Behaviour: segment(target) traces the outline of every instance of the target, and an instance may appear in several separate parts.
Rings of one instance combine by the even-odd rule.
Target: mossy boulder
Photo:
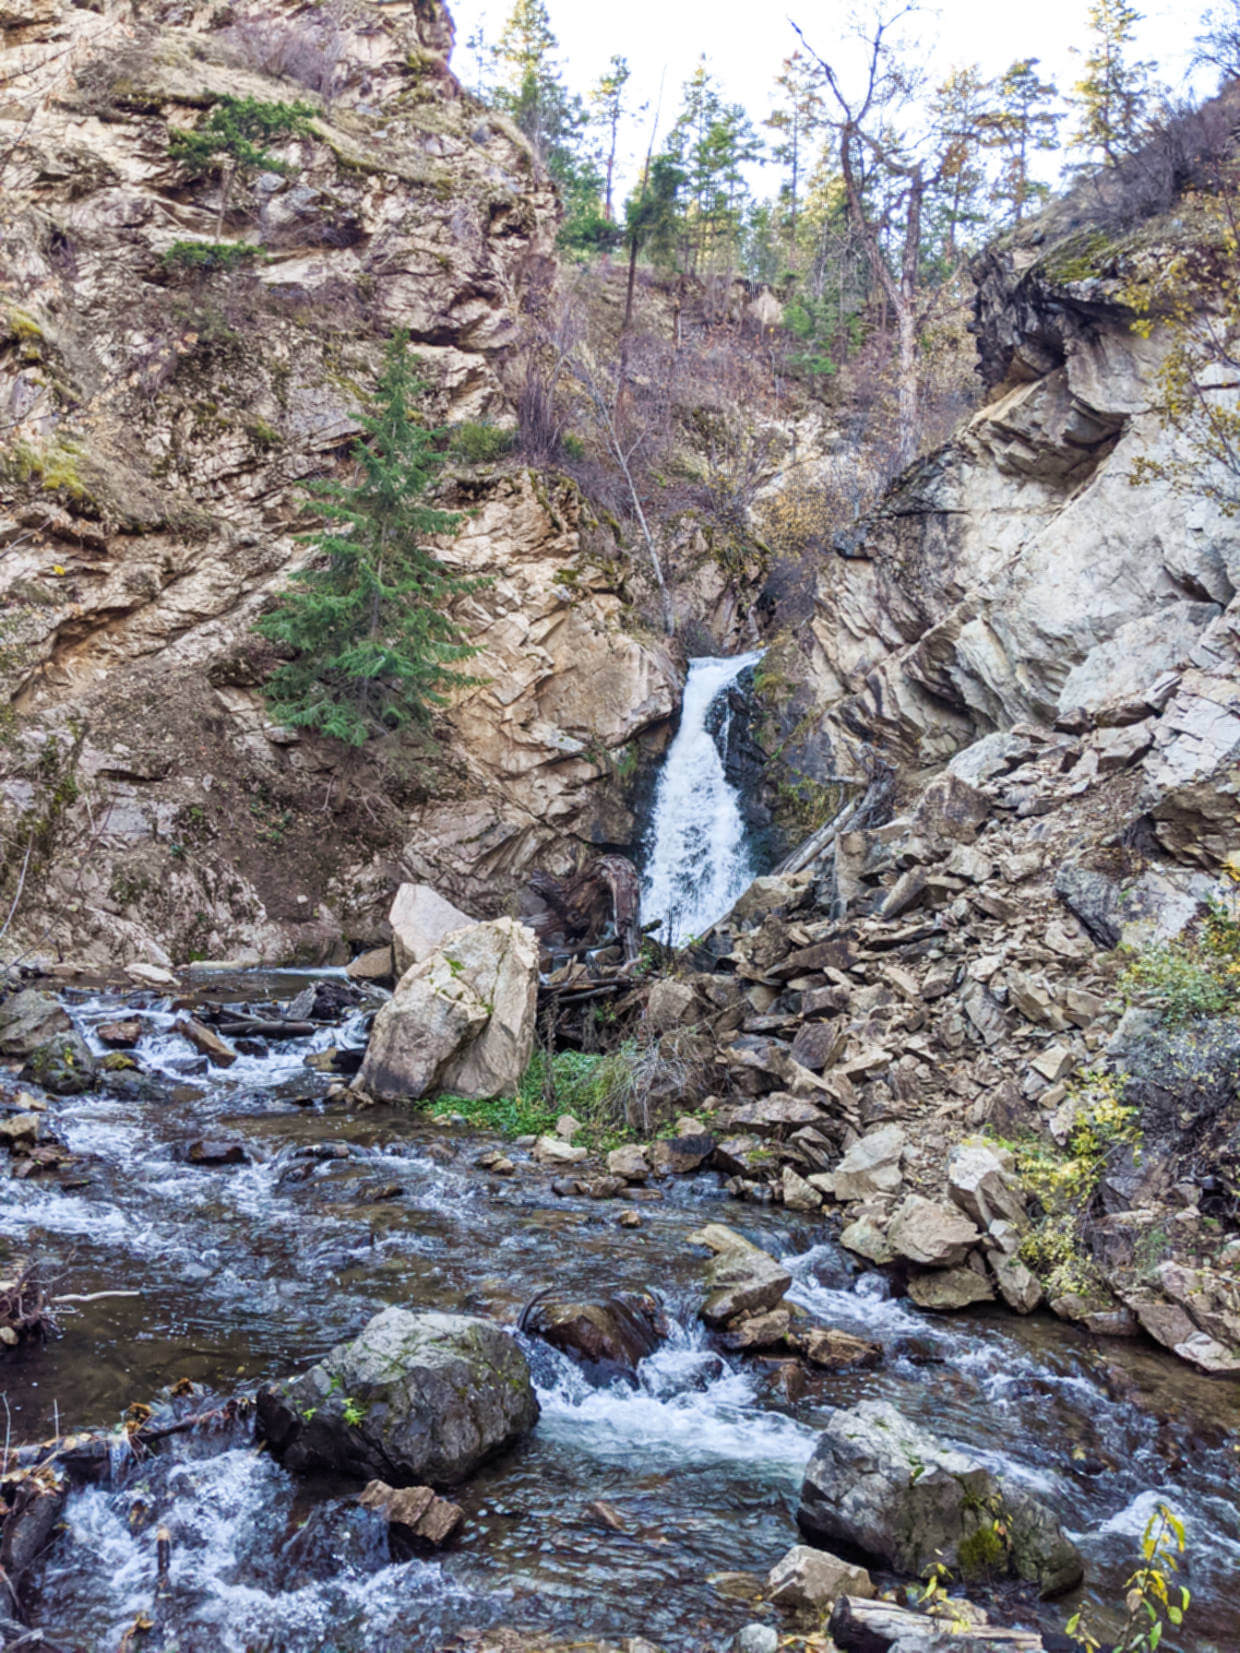
[[[1079,1582],[1084,1573],[1080,1555],[1046,1506],[1021,1487],[1004,1483],[979,1460],[949,1448],[886,1402],[869,1401],[835,1412],[806,1470],[797,1522],[810,1539],[830,1544],[845,1543],[909,1576],[919,1576],[937,1561],[963,1576],[1015,1576],[1035,1582],[1045,1598],[1059,1595]]]
[[[491,1455],[514,1443],[534,1426],[540,1412],[524,1354],[513,1339],[495,1325],[475,1317],[390,1307],[373,1318],[354,1341],[340,1345],[302,1376],[261,1392],[258,1403],[259,1431],[290,1469],[322,1469],[397,1486],[454,1484],[465,1478]]]

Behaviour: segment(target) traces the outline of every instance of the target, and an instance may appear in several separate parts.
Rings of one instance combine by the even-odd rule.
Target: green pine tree
[[[1138,147],[1145,132],[1147,114],[1153,90],[1150,79],[1151,63],[1132,60],[1129,54],[1142,14],[1124,0],[1094,0],[1087,13],[1092,40],[1084,58],[1084,75],[1072,90],[1079,123],[1070,141],[1073,146],[1086,151],[1103,163],[1111,166]]]
[[[1058,146],[1057,127],[1062,117],[1052,106],[1058,94],[1054,83],[1039,79],[1037,57],[1016,60],[996,81],[997,104],[986,122],[985,139],[987,146],[999,152],[1000,166],[991,194],[1005,224],[1019,225],[1030,210],[1036,210],[1050,195],[1050,185],[1031,176],[1031,161],[1037,154],[1054,152]]]
[[[221,181],[216,236],[227,215],[233,185],[238,177],[245,179],[264,171],[287,173],[292,169],[264,146],[276,139],[312,135],[311,122],[317,111],[307,103],[269,103],[251,98],[220,97],[206,117],[195,130],[176,130],[169,136],[168,155],[193,177],[218,176]]]
[[[389,345],[371,411],[361,421],[366,437],[355,446],[356,480],[323,482],[310,490],[325,526],[306,540],[318,548],[320,560],[302,572],[255,628],[267,638],[294,647],[298,655],[275,671],[265,689],[272,716],[289,726],[313,728],[353,746],[410,724],[425,734],[449,690],[476,682],[455,667],[475,652],[448,611],[450,601],[487,583],[456,576],[423,542],[426,535],[453,533],[460,516],[428,506],[424,498],[444,462],[435,445],[440,433],[417,422],[414,409],[424,390],[402,332]]]

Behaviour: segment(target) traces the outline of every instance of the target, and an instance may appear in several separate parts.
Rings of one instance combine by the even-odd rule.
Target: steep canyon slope
[[[462,93],[447,64],[453,25],[438,1],[324,8],[12,1],[3,8],[6,101],[0,111],[4,228],[0,267],[0,400],[4,421],[0,664],[11,712],[2,744],[6,906],[25,879],[6,947],[34,958],[163,963],[202,954],[318,960],[377,935],[399,876],[428,877],[473,910],[493,910],[535,862],[563,871],[585,845],[628,842],[633,830],[613,774],[634,767],[628,745],[672,712],[676,681],[666,649],[623,626],[625,563],[614,538],[566,481],[460,461],[448,501],[469,513],[445,558],[492,581],[461,616],[480,651],[473,668],[481,682],[451,710],[440,760],[416,765],[396,741],[349,762],[329,743],[271,726],[258,688],[275,655],[250,630],[272,592],[306,556],[303,481],[344,464],[387,336],[406,328],[429,385],[434,419],[511,424],[523,323],[555,278],[556,197],[518,130]],[[226,96],[311,111],[303,132],[274,138],[269,169],[198,177],[169,157],[169,141]]]

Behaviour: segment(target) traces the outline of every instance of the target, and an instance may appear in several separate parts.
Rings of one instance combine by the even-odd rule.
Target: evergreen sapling
[[[476,652],[448,611],[454,598],[476,591],[489,582],[455,575],[423,542],[426,536],[454,533],[461,517],[428,505],[424,498],[445,461],[435,445],[442,433],[417,423],[413,408],[425,390],[406,348],[408,336],[401,332],[390,341],[372,410],[361,419],[365,437],[353,450],[359,472],[352,482],[328,481],[310,487],[325,526],[305,540],[318,548],[322,558],[302,572],[255,628],[267,638],[294,647],[298,655],[275,670],[265,689],[272,716],[288,726],[316,729],[354,747],[404,726],[426,735],[449,691],[480,681],[457,670],[457,664]]]

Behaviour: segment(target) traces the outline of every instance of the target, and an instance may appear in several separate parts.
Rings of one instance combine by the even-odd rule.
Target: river
[[[0,1159],[0,1239],[57,1267],[62,1291],[138,1290],[64,1315],[62,1337],[5,1357],[0,1372],[16,1440],[36,1440],[61,1427],[115,1426],[127,1406],[186,1376],[225,1394],[304,1367],[387,1303],[465,1310],[513,1325],[524,1301],[548,1282],[573,1292],[652,1287],[665,1299],[673,1334],[630,1384],[594,1389],[564,1356],[527,1344],[544,1410],[534,1435],[459,1491],[465,1535],[437,1559],[392,1565],[343,1485],[296,1482],[238,1432],[181,1440],[141,1463],[117,1452],[108,1484],[72,1493],[64,1531],[37,1572],[32,1618],[54,1641],[110,1653],[155,1591],[155,1522],[172,1532],[171,1586],[180,1653],[430,1652],[497,1624],[569,1637],[646,1635],[673,1653],[720,1651],[754,1610],[712,1586],[711,1575],[740,1568],[763,1574],[793,1542],[800,1474],[831,1406],[881,1396],[1037,1489],[1078,1539],[1088,1562],[1088,1600],[1116,1602],[1154,1500],[1165,1497],[1187,1522],[1193,1605],[1181,1653],[1231,1653],[1239,1643],[1234,1587],[1240,1564],[1234,1464],[1240,1424],[1237,1386],[1210,1381],[1149,1346],[1091,1338],[1046,1316],[1021,1320],[994,1307],[948,1317],[920,1313],[839,1250],[821,1219],[731,1201],[713,1172],[669,1180],[640,1205],[640,1227],[617,1224],[626,1202],[561,1198],[519,1148],[517,1174],[505,1180],[475,1167],[492,1138],[403,1107],[357,1111],[323,1100],[330,1078],[303,1066],[307,1049],[363,1040],[362,1017],[204,1073],[157,995],[99,991],[65,996],[84,1029],[135,1008],[152,1029],[138,1051],[153,1084],[50,1102],[49,1117],[79,1160],[61,1179],[15,1179]],[[795,1403],[785,1398],[769,1362],[717,1353],[695,1318],[706,1255],[686,1238],[706,1217],[729,1222],[789,1262],[797,1300],[824,1321],[881,1341],[885,1361],[872,1373],[816,1377]],[[245,974],[202,983],[202,995],[259,1008],[289,999],[306,976]],[[996,1599],[998,1619],[1061,1628],[1070,1604],[1039,1605],[1010,1593]],[[210,1168],[186,1162],[190,1143],[219,1135],[243,1141],[250,1163]]]

